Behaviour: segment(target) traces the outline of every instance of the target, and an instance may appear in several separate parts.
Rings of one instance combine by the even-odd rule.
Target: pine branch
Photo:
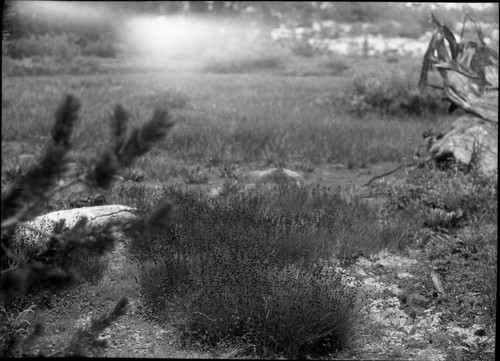
[[[126,314],[128,303],[128,299],[124,297],[117,302],[114,308],[110,312],[97,316],[93,316],[89,325],[86,325],[79,328],[73,337],[68,347],[48,355],[50,357],[62,354],[67,357],[80,355],[84,354],[84,350],[88,349],[91,347],[105,347],[105,344],[98,340],[99,334],[103,332],[106,328],[110,326],[122,316]]]
[[[20,224],[37,232],[44,237],[48,237],[49,241],[24,263],[17,262],[14,266],[0,272],[0,288],[3,293],[23,295],[33,288],[39,288],[52,290],[66,287],[77,279],[77,275],[43,263],[52,263],[76,248],[83,248],[102,254],[110,250],[116,242],[116,233],[163,228],[170,221],[173,206],[169,203],[165,203],[149,214],[134,220],[115,220],[102,225],[89,225],[86,218],[82,218],[68,231],[64,232],[64,219],[57,223],[50,234],[24,224],[41,213],[43,205],[58,192],[71,185],[80,182],[103,188],[109,187],[120,166],[129,166],[138,157],[146,153],[160,140],[164,138],[173,124],[166,110],[156,109],[150,121],[135,129],[127,136],[128,115],[120,104],[115,107],[111,127],[115,144],[96,161],[87,175],[71,175],[70,181],[62,185],[57,185],[57,180],[65,171],[65,156],[70,147],[70,138],[80,105],[78,99],[72,95],[67,95],[56,111],[55,122],[51,130],[52,142],[48,144],[39,164],[28,171],[24,176],[17,179],[9,190],[2,194],[1,204],[2,208],[1,223],[1,257],[6,256],[12,260],[17,260],[8,246],[16,228]],[[54,353],[48,356],[61,354],[74,356],[83,355],[89,347],[102,347],[106,345],[98,339],[98,334],[126,313],[128,300],[123,297],[109,313],[92,318],[90,325],[79,329],[68,347]],[[26,349],[42,330],[35,327],[34,332],[23,340]],[[10,350],[19,346],[19,339],[13,339]]]
[[[34,218],[34,216],[27,219],[27,214],[29,214],[31,209],[37,205],[38,199],[33,200],[35,201],[29,201],[23,204],[22,208],[19,209],[15,215],[4,219],[4,213],[2,208],[2,220],[1,225],[2,233],[3,235],[4,230],[11,229],[16,226],[27,220]],[[42,198],[45,200],[51,199],[55,194],[79,182],[83,182],[86,180],[81,176],[71,180],[68,182],[61,185],[57,185],[53,188],[46,191]],[[3,208],[3,202],[2,205]]]
[[[24,222],[38,215],[46,200],[44,194],[57,186],[57,177],[64,172],[66,162],[64,158],[68,148],[56,145],[50,145],[47,149],[39,164],[30,169],[25,175],[17,179],[8,192],[2,195],[1,207],[2,211],[1,217],[2,221],[17,214],[18,212],[20,222]],[[32,203],[31,207],[20,214],[19,212],[27,203]],[[2,230],[5,228],[2,223]]]
[[[86,179],[92,187],[99,187],[103,189],[108,189],[111,185],[113,181],[114,177],[117,173],[119,169],[119,163],[117,158],[115,154],[107,150],[96,163],[89,173]]]
[[[168,112],[163,109],[157,108],[154,113],[150,121],[145,123],[142,127],[136,127],[131,133],[127,139],[116,151],[116,154],[121,165],[125,167],[130,166],[136,158],[146,153],[152,148],[154,144],[166,136],[167,132],[174,124],[171,120]]]
[[[172,214],[174,210],[174,206],[169,202],[166,202],[161,205],[152,211],[148,214],[142,216],[128,222],[122,225],[121,229],[126,235],[131,235],[139,231],[142,232],[149,230],[160,229],[164,229],[171,222],[172,218]]]
[[[63,146],[69,149],[70,145],[69,141],[73,130],[73,126],[77,118],[78,112],[81,106],[80,101],[74,96],[70,94],[65,96],[63,101],[58,108],[56,112],[55,118],[55,122],[51,131],[51,134],[54,144]]]
[[[115,107],[113,116],[111,119],[111,127],[112,133],[115,139],[115,143],[126,135],[128,125],[129,117],[122,105],[118,104]]]
[[[20,296],[25,294],[32,288],[39,288],[52,290],[65,288],[74,283],[77,278],[74,273],[49,266],[47,266],[38,262],[18,266],[10,270],[3,271],[0,275],[0,288],[4,294],[16,295]]]

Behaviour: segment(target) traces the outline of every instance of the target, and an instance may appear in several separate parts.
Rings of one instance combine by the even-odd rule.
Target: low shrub
[[[337,75],[342,73],[350,68],[350,67],[346,60],[341,59],[337,58],[331,58],[321,63],[322,67],[326,68],[330,73],[330,75]]]
[[[35,57],[19,59],[2,58],[2,75],[9,76],[27,76],[50,75],[63,74],[84,75],[89,74],[102,73],[103,70],[96,61],[88,59],[75,58],[70,61],[61,63],[53,58],[45,56],[43,57],[33,56]]]
[[[238,44],[237,48],[227,46],[220,49],[214,50],[206,54],[203,67],[204,71],[215,73],[240,73],[249,72],[257,70],[261,70],[278,69],[284,67],[287,57],[287,52],[279,48],[274,43],[261,42],[257,43],[251,43],[246,45]]]
[[[358,75],[353,79],[351,89],[336,99],[338,104],[348,111],[362,117],[368,114],[374,113],[386,116],[398,116],[405,115],[414,116],[446,114],[447,109],[446,102],[443,102],[440,95],[436,91],[428,90],[424,93],[420,93],[417,86],[419,70],[414,66],[409,69],[401,69],[389,71],[383,71],[371,74]]]
[[[316,55],[320,55],[320,51],[312,45],[311,44],[307,39],[294,39],[290,40],[288,44],[287,44],[293,53],[293,54],[307,58],[310,58]]]
[[[481,222],[497,222],[497,184],[488,180],[478,174],[472,173],[466,174],[455,170],[442,171],[435,169],[416,168],[409,172],[405,183],[397,184],[388,187],[383,184],[379,186],[392,199],[389,208],[401,210],[409,214],[413,214],[415,219],[423,226],[434,230],[445,229],[449,230],[458,229]]]
[[[118,52],[116,48],[113,43],[109,41],[98,40],[96,41],[87,42],[83,47],[82,50],[83,55],[91,56],[95,56],[105,58],[112,58],[116,57]]]
[[[81,54],[81,49],[75,42],[75,40],[73,36],[64,33],[59,35],[52,35],[46,34],[39,36],[31,34],[29,37],[12,40],[6,42],[7,52],[8,56],[14,59],[19,59],[37,57],[51,57],[60,62],[64,62],[72,60]]]
[[[282,67],[282,59],[276,56],[258,57],[234,56],[225,57],[223,54],[216,56],[211,56],[205,61],[204,70],[208,72],[217,73],[241,73],[248,72],[260,69],[274,69]]]

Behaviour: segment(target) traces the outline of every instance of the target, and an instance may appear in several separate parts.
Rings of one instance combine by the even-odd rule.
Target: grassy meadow
[[[109,137],[108,118],[115,104],[120,103],[129,111],[133,122],[141,122],[150,116],[155,105],[167,107],[175,116],[177,123],[169,139],[159,146],[160,150],[151,156],[170,157],[183,162],[198,164],[211,157],[236,164],[255,163],[260,165],[287,164],[297,162],[317,164],[336,163],[351,164],[357,167],[379,162],[399,162],[405,157],[411,157],[419,143],[423,132],[431,127],[446,128],[447,124],[444,116],[427,115],[421,119],[401,114],[387,119],[377,114],[367,114],[362,120],[347,113],[334,103],[334,98],[342,95],[350,84],[350,76],[328,77],[308,77],[261,74],[222,74],[157,72],[119,75],[114,74],[75,76],[49,76],[3,78],[2,141],[25,143],[27,148],[40,146],[47,137],[54,110],[64,93],[71,92],[81,99],[83,104],[79,122],[73,138],[75,150],[88,154],[103,146]],[[144,167],[146,171],[158,167]]]
[[[239,350],[238,356],[265,357],[291,357],[320,356],[329,359],[358,345],[360,324],[366,323],[366,296],[358,279],[349,284],[347,271],[361,257],[369,258],[382,251],[408,255],[411,249],[420,251],[422,264],[456,270],[445,274],[445,283],[458,282],[468,291],[451,290],[444,300],[429,295],[428,307],[436,307],[454,321],[469,325],[477,321],[470,312],[464,316],[457,311],[464,309],[464,292],[475,292],[474,304],[490,336],[496,315],[496,208],[497,186],[486,182],[478,175],[439,170],[432,167],[405,170],[347,198],[341,195],[347,183],[356,189],[377,173],[412,159],[425,131],[431,128],[446,130],[457,115],[447,115],[439,99],[419,98],[415,92],[420,64],[418,59],[402,59],[397,63],[387,63],[383,59],[294,57],[276,62],[245,62],[211,59],[206,67],[175,72],[169,66],[131,70],[119,58],[102,61],[110,70],[100,73],[23,76],[2,75],[2,192],[34,163],[46,144],[57,106],[65,93],[72,93],[83,103],[72,139],[71,159],[85,167],[106,148],[112,135],[109,124],[115,104],[121,104],[129,113],[131,124],[141,124],[150,118],[156,106],[167,108],[176,123],[164,141],[120,174],[122,178],[105,194],[108,204],[127,204],[145,213],[167,198],[177,206],[174,221],[167,230],[139,235],[127,245],[128,261],[117,284],[102,278],[108,264],[93,257],[73,264],[82,271],[83,284],[58,296],[36,316],[54,321],[48,337],[61,342],[62,334],[71,329],[71,316],[78,312],[65,306],[65,299],[82,304],[82,294],[94,309],[100,309],[124,292],[141,300],[141,309],[134,317],[175,328],[176,350],[157,343],[140,357],[201,357],[205,356],[232,357],[214,350],[232,347]],[[244,172],[282,166],[306,175],[306,187],[284,184],[272,189],[257,186],[253,191],[242,192]],[[69,208],[75,193],[67,192],[50,201],[47,210]],[[403,286],[404,292],[413,295],[420,284],[432,288],[424,269],[420,278]],[[224,187],[223,196],[214,199],[206,194],[215,184]],[[425,347],[405,346],[401,356],[413,355]],[[26,307],[47,297],[38,296],[21,300]],[[129,356],[133,351],[124,346],[125,351],[105,354],[109,356]],[[435,243],[435,234],[446,234],[447,242]],[[372,207],[363,198],[384,199]],[[453,357],[444,341],[437,348]],[[56,317],[53,313],[59,308],[66,310]],[[473,271],[464,271],[464,262]],[[345,180],[334,177],[341,172]]]

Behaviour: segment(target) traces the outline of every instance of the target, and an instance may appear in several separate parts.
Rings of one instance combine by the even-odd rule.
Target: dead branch
[[[498,124],[498,53],[486,45],[481,29],[475,20],[470,15],[466,14],[459,42],[447,26],[440,23],[433,14],[432,21],[436,28],[424,57],[420,76],[419,87],[421,91],[428,85],[427,81],[429,72],[436,70],[443,81],[443,92],[446,98],[454,104],[467,112],[475,115],[491,123]],[[472,22],[475,26],[477,41],[462,42],[465,24],[467,20]]]

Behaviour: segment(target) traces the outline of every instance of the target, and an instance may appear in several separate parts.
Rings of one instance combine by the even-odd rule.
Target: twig
[[[440,294],[444,295],[445,293],[444,288],[440,279],[439,275],[433,270],[430,275],[434,285],[436,289]]]
[[[371,178],[366,184],[365,184],[361,186],[365,187],[369,185],[375,180],[386,176],[394,173],[400,169],[404,167],[412,167],[418,165],[422,165],[427,163],[431,161],[431,159],[427,159],[423,161],[418,161],[407,164],[402,164],[395,168],[389,171]]]

